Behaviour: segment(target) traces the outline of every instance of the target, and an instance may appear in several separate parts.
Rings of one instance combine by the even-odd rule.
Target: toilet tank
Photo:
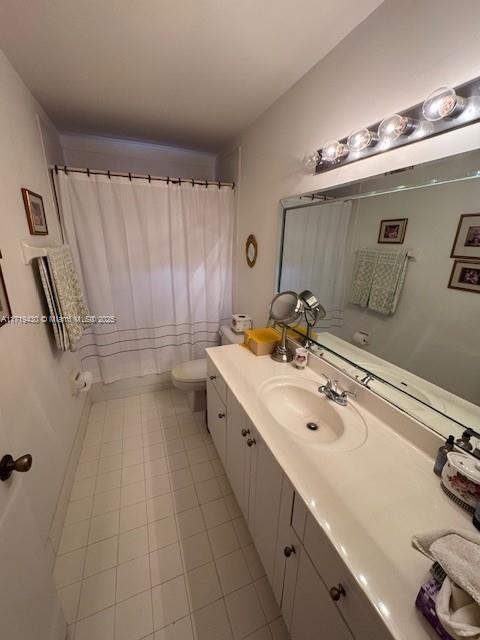
[[[221,344],[223,345],[232,344],[236,344],[234,343],[240,344],[244,342],[244,333],[237,334],[228,326],[221,326],[219,331],[221,339]]]

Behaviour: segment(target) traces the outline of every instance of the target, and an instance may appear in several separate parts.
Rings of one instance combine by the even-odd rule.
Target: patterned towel
[[[39,258],[39,269],[48,305],[57,346],[62,351],[75,350],[75,345],[83,334],[86,321],[89,311],[84,299],[68,245],[47,248],[47,258]]]
[[[373,249],[359,249],[356,254],[350,300],[351,303],[365,308],[368,304],[373,278],[378,256],[378,252]]]
[[[403,252],[379,251],[373,277],[370,294],[368,302],[368,307],[372,310],[385,315],[392,315],[396,310],[405,279],[406,271],[408,263],[408,257],[407,252]]]

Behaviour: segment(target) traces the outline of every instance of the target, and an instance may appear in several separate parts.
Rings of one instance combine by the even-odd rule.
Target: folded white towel
[[[447,529],[416,536],[412,540],[413,545],[426,556],[440,564],[447,575],[438,596],[436,603],[436,611],[440,621],[448,633],[458,640],[480,640],[480,535],[472,531],[464,530]]]

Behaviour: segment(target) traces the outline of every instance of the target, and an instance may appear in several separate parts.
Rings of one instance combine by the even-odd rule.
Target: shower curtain
[[[176,363],[203,356],[205,347],[217,344],[219,326],[229,319],[232,311],[233,193],[231,187],[205,186],[183,182],[179,184],[91,174],[58,172],[57,185],[66,240],[70,245],[92,316],[92,322],[77,346],[83,369],[92,371],[95,380],[107,383],[130,377],[168,373]]]

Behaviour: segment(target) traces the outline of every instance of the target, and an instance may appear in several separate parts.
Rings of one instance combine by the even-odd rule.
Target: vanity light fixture
[[[424,118],[430,122],[435,122],[447,118],[453,118],[461,114],[467,104],[465,98],[459,96],[453,88],[447,87],[442,87],[437,89],[427,97],[422,106],[422,111]]]
[[[367,128],[361,128],[352,132],[349,136],[347,140],[347,146],[351,152],[358,152],[375,145],[379,138],[371,131]]]
[[[399,114],[395,114],[382,120],[378,128],[378,135],[381,141],[385,143],[391,143],[397,140],[401,135],[408,135],[414,131],[415,127],[415,123],[413,119]]]
[[[324,145],[321,150],[321,159],[325,160],[329,162],[335,162],[347,156],[349,152],[347,145],[336,140],[331,140]]]

